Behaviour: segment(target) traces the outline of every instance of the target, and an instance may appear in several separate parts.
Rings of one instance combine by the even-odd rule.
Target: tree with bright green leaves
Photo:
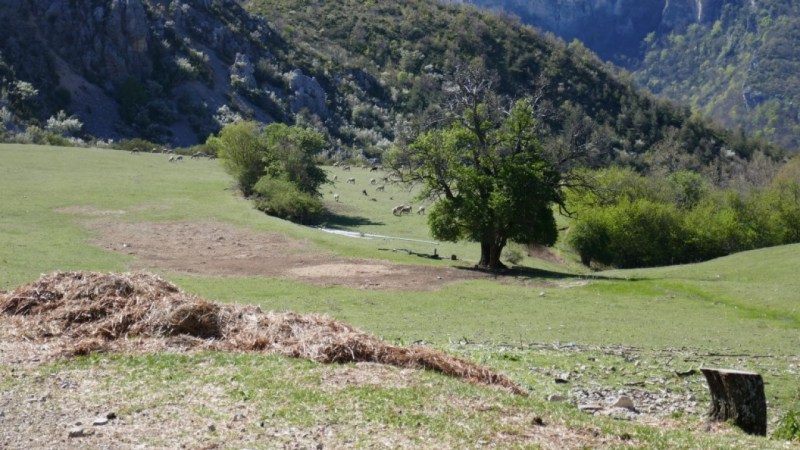
[[[318,189],[326,180],[325,172],[315,164],[314,158],[325,146],[324,137],[318,132],[301,127],[275,123],[262,127],[255,122],[244,121],[227,125],[220,131],[219,135],[210,137],[207,143],[216,153],[225,168],[237,181],[243,192],[247,195],[251,194],[254,186],[264,176],[286,180],[293,184],[302,192],[316,196]]]
[[[217,136],[209,138],[207,145],[216,152],[227,172],[233,176],[244,194],[255,198],[257,208],[271,215],[303,223],[315,222],[321,215],[323,210],[318,189],[327,179],[325,173],[315,162],[314,158],[325,146],[324,138],[319,132],[301,127],[275,123],[263,127],[254,122],[239,122],[225,126]]]
[[[530,99],[519,100],[508,108],[503,107],[503,100],[494,94],[491,79],[472,72],[456,76],[450,89],[453,96],[453,113],[445,126],[421,133],[406,149],[396,149],[388,157],[391,163],[406,179],[421,181],[423,186],[422,196],[436,200],[427,218],[433,237],[447,241],[469,240],[480,243],[481,255],[478,267],[495,270],[504,267],[500,260],[502,251],[509,241],[527,244],[553,245],[558,235],[553,210],[554,204],[562,204],[559,171],[543,157],[533,105]]]

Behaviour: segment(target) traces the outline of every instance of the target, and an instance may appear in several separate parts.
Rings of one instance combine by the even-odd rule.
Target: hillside
[[[645,153],[659,148],[690,155],[692,169],[699,169],[718,158],[726,149],[746,158],[761,146],[711,127],[688,112],[638,92],[629,79],[622,78],[579,45],[564,45],[512,20],[479,11],[471,7],[416,0],[387,3],[252,0],[241,4],[232,0],[210,2],[197,0],[178,5],[162,0],[136,0],[95,8],[89,0],[72,2],[6,2],[0,9],[0,24],[16,32],[0,37],[6,129],[20,132],[27,121],[43,121],[61,108],[83,121],[87,132],[101,138],[141,137],[157,142],[184,145],[200,142],[223,124],[240,117],[311,124],[325,133],[331,145],[329,156],[378,156],[386,147],[425,126],[446,103],[442,88],[457,66],[477,59],[498,75],[502,93],[514,97],[541,92],[552,139],[568,147],[591,144],[593,164],[604,165],[612,161],[643,166]]]
[[[506,12],[520,17],[522,21],[553,33],[567,41],[578,39],[605,60],[611,61],[631,71],[638,85],[647,88],[656,94],[689,106],[731,128],[741,128],[749,134],[765,138],[785,148],[795,151],[799,149],[800,114],[797,106],[800,89],[797,76],[800,10],[796,2],[789,0],[770,0],[760,1],[680,0],[676,1],[654,0],[638,1],[576,0],[563,1],[471,0],[473,4],[492,10]]]
[[[176,289],[217,303],[221,311],[246,310],[236,319],[250,320],[271,310],[293,322],[276,321],[274,331],[300,334],[307,323],[300,314],[325,314],[347,332],[351,325],[391,345],[413,343],[427,350],[440,350],[508,377],[529,394],[526,398],[509,394],[509,391],[474,385],[432,372],[364,362],[328,365],[259,351],[229,351],[223,340],[198,338],[188,333],[150,339],[141,327],[120,341],[108,341],[109,334],[133,323],[106,316],[105,328],[85,341],[55,335],[59,323],[90,333],[91,320],[97,320],[110,305],[147,306],[142,302],[163,290],[146,288],[144,293],[109,280],[114,274],[86,277],[87,285],[68,285],[69,292],[98,302],[76,304],[74,310],[38,309],[52,314],[36,326],[0,311],[0,441],[6,448],[50,448],[55,441],[70,447],[134,449],[143,447],[327,447],[467,448],[542,448],[623,447],[637,448],[785,448],[792,445],[773,435],[786,412],[797,408],[798,280],[794,269],[800,261],[797,245],[745,253],[697,265],[586,275],[554,262],[537,271],[530,257],[523,264],[528,267],[512,276],[494,277],[459,268],[469,264],[468,243],[438,247],[441,254],[458,253],[459,261],[431,259],[383,250],[388,247],[430,251],[430,243],[347,237],[266,217],[229,189],[230,180],[216,161],[190,160],[169,164],[166,156],[107,150],[0,144],[0,290],[9,292],[54,271],[155,272],[166,290],[164,301],[177,294]],[[698,367],[736,367],[762,373],[769,403],[769,438],[748,436],[726,424],[708,424],[705,415],[711,398]],[[353,169],[361,185],[342,192],[341,213],[360,219],[340,224],[354,232],[392,234],[403,229],[403,238],[430,239],[420,217],[392,217],[387,208],[375,208],[375,201],[354,202],[368,170]],[[398,189],[379,199],[379,205],[408,201],[413,194]],[[610,406],[620,395],[635,402],[636,412]],[[37,293],[18,296],[58,301],[39,284]],[[63,359],[63,351],[109,350]],[[307,351],[324,348],[294,340]],[[184,323],[187,327],[213,325],[213,322]],[[346,351],[330,338],[323,342]],[[601,409],[591,413],[582,404]]]

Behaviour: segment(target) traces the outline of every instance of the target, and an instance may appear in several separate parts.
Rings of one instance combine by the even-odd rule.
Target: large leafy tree
[[[391,163],[406,177],[423,182],[423,195],[437,200],[430,212],[428,220],[433,236],[438,239],[450,241],[467,240],[479,242],[482,248],[478,267],[495,270],[504,267],[500,259],[502,251],[509,241],[550,245],[556,241],[557,231],[553,210],[554,204],[563,204],[560,187],[561,177],[554,165],[543,157],[542,147],[537,138],[538,128],[531,99],[518,100],[507,109],[502,106],[503,100],[493,94],[491,79],[472,76],[457,77],[450,89],[454,100],[450,118],[445,126],[421,133],[406,149],[396,151],[391,157]]]

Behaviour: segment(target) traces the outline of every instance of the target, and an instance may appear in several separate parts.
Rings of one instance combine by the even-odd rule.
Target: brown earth
[[[164,270],[181,273],[215,276],[259,276],[285,278],[325,286],[340,286],[363,289],[424,291],[437,289],[452,282],[492,278],[491,274],[470,270],[467,266],[455,267],[403,265],[384,261],[346,258],[319,250],[309,241],[292,239],[282,234],[242,230],[229,225],[216,222],[198,222],[136,223],[105,220],[91,220],[84,224],[97,235],[91,242],[106,249],[127,254],[137,258],[131,265],[132,270]],[[102,216],[102,213],[94,212],[92,216]]]

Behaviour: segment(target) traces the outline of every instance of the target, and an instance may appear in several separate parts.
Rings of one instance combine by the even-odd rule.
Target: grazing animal
[[[376,191],[385,191],[385,185],[381,185],[376,188]]]
[[[336,181],[338,181],[338,175],[334,175],[332,180],[335,182]]]
[[[183,156],[181,155],[177,155],[176,157],[176,161],[181,161],[183,160]]]
[[[404,205],[400,205],[395,207],[392,209],[392,214],[396,216],[402,215],[402,211],[405,206]]]
[[[133,154],[138,154],[140,153],[140,149],[137,147],[132,149],[131,149],[130,153]]]
[[[371,178],[370,180],[370,184],[375,185],[377,182],[378,181],[374,178]]]
[[[352,177],[347,179],[347,183],[355,184],[355,178]]]
[[[364,196],[368,196],[368,194],[366,190],[364,190],[366,189],[362,190],[362,192]]]
[[[171,162],[175,162],[176,161],[176,157],[173,155],[174,156],[170,156],[168,161],[171,163]]]
[[[203,153],[197,152],[191,155],[191,159],[199,159],[203,156],[205,155],[201,154]]]
[[[404,205],[401,211],[401,214],[406,213],[406,214],[410,214],[412,211],[413,207],[410,205]]]
[[[372,172],[378,171],[378,167],[376,166],[372,166],[370,169],[371,173]]]
[[[350,171],[351,169],[349,165],[345,165],[347,166],[343,166],[342,169],[344,171]]]
[[[337,161],[338,162],[334,162],[332,166],[335,167],[339,167],[340,163]]]
[[[339,202],[339,194],[337,193],[335,194],[334,195],[334,200],[337,202]]]
[[[417,214],[420,215],[424,215],[425,213],[425,208],[424,206],[420,206],[417,211]]]

